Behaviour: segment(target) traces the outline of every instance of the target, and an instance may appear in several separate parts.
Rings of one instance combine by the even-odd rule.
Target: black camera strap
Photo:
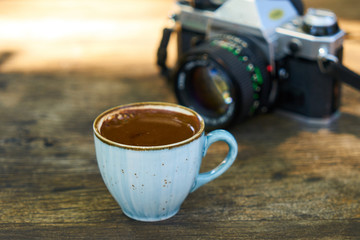
[[[169,80],[170,72],[166,64],[167,54],[167,47],[170,39],[171,33],[172,35],[173,29],[171,28],[164,28],[162,37],[157,53],[157,64],[161,69],[161,74]]]
[[[332,76],[336,76],[339,80],[351,86],[356,89],[360,90],[360,75],[359,75],[343,65],[338,61],[336,57],[329,55],[324,57],[320,57],[318,62],[320,70],[324,73]]]
[[[343,82],[348,84],[353,87],[359,90],[360,90],[360,76],[343,65],[338,63],[334,63],[334,62],[329,65],[330,74],[331,73],[332,73],[336,74],[339,79]]]

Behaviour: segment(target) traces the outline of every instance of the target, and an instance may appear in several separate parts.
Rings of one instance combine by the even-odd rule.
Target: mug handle
[[[203,157],[206,155],[207,151],[211,144],[218,141],[224,141],[229,146],[229,150],[227,155],[225,159],[215,168],[210,171],[204,173],[200,173],[197,177],[194,184],[190,192],[193,192],[203,185],[213,180],[221,175],[232,165],[236,158],[238,151],[238,146],[236,141],[232,134],[224,130],[216,130],[211,132],[205,136],[205,143]]]

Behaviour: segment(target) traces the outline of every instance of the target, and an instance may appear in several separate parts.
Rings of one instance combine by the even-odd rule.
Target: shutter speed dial
[[[322,9],[316,9],[310,8],[304,17],[303,21],[303,25],[302,27],[303,31],[311,35],[316,36],[328,36],[333,35],[339,32],[339,27],[337,21],[336,15],[331,11]]]

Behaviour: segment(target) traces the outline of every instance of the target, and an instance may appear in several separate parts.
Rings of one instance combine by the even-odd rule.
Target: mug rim
[[[159,102],[135,102],[137,103],[132,103],[119,105],[106,110],[98,115],[95,119],[93,123],[93,131],[96,137],[104,143],[110,145],[121,148],[129,149],[134,150],[153,150],[168,149],[178,147],[187,144],[200,137],[203,133],[205,128],[205,124],[203,118],[196,112],[194,110],[175,103]],[[200,126],[199,130],[191,137],[179,142],[164,145],[150,146],[140,146],[124,144],[113,141],[108,139],[101,135],[98,128],[98,124],[101,119],[107,114],[118,109],[125,108],[136,107],[139,106],[153,106],[157,107],[160,106],[174,108],[179,108],[188,112],[195,116],[199,120]]]

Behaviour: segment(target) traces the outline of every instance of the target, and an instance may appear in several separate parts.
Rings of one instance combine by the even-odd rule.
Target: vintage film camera
[[[326,123],[338,115],[341,93],[341,80],[355,87],[360,88],[359,76],[342,65],[343,42],[345,34],[338,26],[336,15],[331,11],[320,9],[308,9],[304,16],[302,0],[194,0],[192,1],[177,1],[178,11],[172,18],[176,24],[171,28],[165,28],[158,52],[158,64],[174,85],[175,92],[179,103],[194,109],[202,115],[209,129],[225,127],[255,114],[268,111],[275,108],[307,121]],[[176,32],[178,37],[178,60],[174,69],[169,70],[166,65],[166,50],[171,32]]]

